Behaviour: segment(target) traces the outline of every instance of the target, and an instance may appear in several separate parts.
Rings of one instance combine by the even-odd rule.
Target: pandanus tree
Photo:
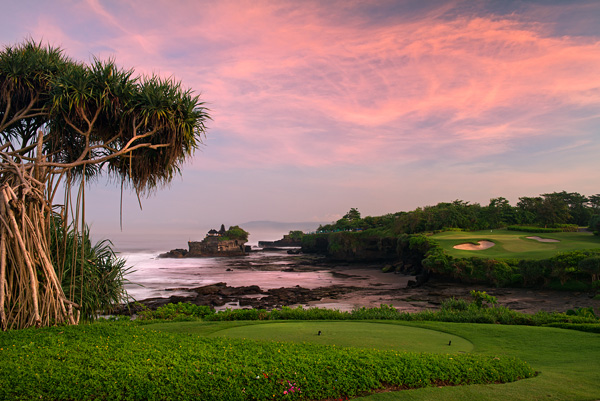
[[[104,173],[139,194],[148,194],[170,181],[202,142],[209,116],[198,97],[175,81],[156,77],[135,77],[133,70],[118,68],[113,60],[104,61],[95,59],[88,64],[77,62],[64,55],[61,49],[29,40],[19,45],[5,47],[0,56],[0,322],[2,329],[65,323],[76,324],[79,319],[81,291],[67,290],[61,284],[68,263],[69,274],[84,282],[86,252],[67,252],[66,248],[82,241],[72,241],[68,228],[85,234],[85,184]],[[59,205],[57,200],[64,189],[64,196]]]

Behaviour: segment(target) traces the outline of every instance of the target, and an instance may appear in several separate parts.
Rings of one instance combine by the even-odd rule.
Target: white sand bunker
[[[495,245],[495,243],[490,241],[484,241],[486,240],[482,241],[478,241],[478,245],[477,245],[470,243],[466,243],[457,245],[453,247],[453,248],[461,250],[470,250],[474,251],[479,250],[484,250],[490,248]]]
[[[555,239],[543,238],[536,236],[530,236],[525,238],[529,239],[536,240],[540,242],[560,242],[560,241]]]

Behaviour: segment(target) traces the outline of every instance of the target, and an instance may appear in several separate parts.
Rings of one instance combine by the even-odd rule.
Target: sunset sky
[[[29,38],[62,47],[67,55],[81,61],[114,58],[118,64],[139,74],[171,76],[200,95],[212,115],[204,145],[169,187],[142,201],[143,211],[131,193],[124,197],[123,232],[119,226],[119,187],[113,183],[98,182],[87,191],[87,218],[94,231],[117,242],[152,234],[179,241],[202,237],[207,228],[259,220],[294,222],[332,222],[354,206],[364,215],[379,215],[457,199],[488,205],[490,198],[504,196],[514,205],[519,197],[564,190],[589,195],[600,193],[600,1],[383,1],[281,1],[125,0],[51,1],[24,0],[5,2],[0,20],[1,44],[10,46]]]

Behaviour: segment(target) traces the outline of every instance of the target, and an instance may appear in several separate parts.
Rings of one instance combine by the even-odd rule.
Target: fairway
[[[436,234],[432,236],[449,255],[461,258],[475,257],[494,258],[541,259],[551,258],[560,252],[588,249],[600,249],[600,237],[587,232],[531,233],[506,230],[485,230],[472,232],[462,231],[448,231]],[[480,241],[492,241],[495,245],[489,248],[480,250],[465,250],[455,249],[454,246],[469,243],[476,244]],[[542,242],[526,237],[538,237],[558,241],[556,242]]]
[[[230,328],[211,333],[208,337],[225,337],[273,341],[310,342],[318,344],[349,347],[370,348],[416,352],[448,353],[471,352],[474,344],[461,337],[437,331],[413,327],[367,322],[319,322],[309,321],[307,322],[280,322]],[[322,335],[317,335],[320,330]]]

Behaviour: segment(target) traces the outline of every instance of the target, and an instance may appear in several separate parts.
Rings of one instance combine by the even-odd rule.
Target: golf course
[[[585,249],[600,249],[600,237],[593,235],[589,232],[566,232],[544,233],[543,234],[514,231],[503,229],[496,229],[492,230],[472,231],[446,231],[435,234],[431,237],[450,255],[459,258],[465,258],[475,256],[485,258],[504,259],[508,258],[515,259],[544,259],[552,257],[559,253]],[[479,250],[461,250],[454,247],[464,244],[471,244],[475,245],[483,241],[491,241],[494,245],[488,248]]]
[[[600,357],[599,334],[557,328],[442,322],[341,321],[239,321],[221,322],[199,321],[140,324],[116,321],[86,325],[5,332],[0,335],[0,398],[25,400],[42,399],[156,400],[177,399],[312,399],[403,400],[594,400],[600,397],[598,361]],[[404,384],[394,384],[393,379],[401,376]]]

